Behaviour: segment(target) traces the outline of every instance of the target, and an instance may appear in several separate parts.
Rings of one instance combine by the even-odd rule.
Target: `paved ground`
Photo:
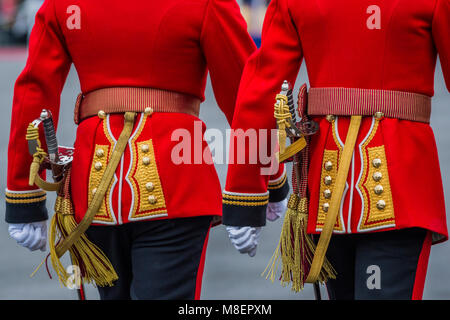
[[[281,227],[281,220],[264,228],[259,249],[256,257],[252,258],[238,254],[229,242],[223,225],[212,230],[207,254],[202,297],[206,299],[313,299],[312,289],[310,285],[300,294],[293,294],[289,288],[283,288],[277,283],[273,284],[259,276],[275,249]],[[45,256],[43,253],[32,253],[18,246],[7,236],[7,225],[0,218],[0,299],[76,299],[76,292],[60,287],[56,279],[49,280],[44,268],[31,279],[29,275]],[[24,65],[24,54],[16,51],[0,51],[0,102],[2,113],[0,119],[0,190],[4,190],[6,181],[6,155],[9,132],[10,114],[14,82]],[[447,130],[450,119],[450,96],[446,90],[440,69],[436,74],[436,93],[434,101],[432,125],[435,130],[447,200],[450,205],[450,135]],[[432,247],[428,276],[424,295],[424,299],[450,299],[450,293],[450,245],[446,243]],[[75,129],[72,120],[74,100],[79,89],[76,73],[72,69],[62,95],[62,109],[58,137],[61,144],[72,145]],[[227,129],[226,120],[217,107],[210,85],[207,86],[206,101],[202,106],[201,117],[210,128]],[[226,166],[218,164],[217,168],[222,184],[226,173]],[[91,285],[88,289],[88,299],[98,299],[98,294]],[[297,83],[303,83],[306,79],[304,66]],[[4,212],[3,192],[0,192],[0,212]],[[52,203],[54,198],[50,197],[48,203]],[[413,193],[415,186],[409,186]],[[322,287],[323,294],[326,298],[326,293]]]

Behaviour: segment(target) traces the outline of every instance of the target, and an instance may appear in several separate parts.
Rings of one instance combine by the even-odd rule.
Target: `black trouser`
[[[407,300],[414,299],[421,299],[423,290],[431,242],[431,234],[424,229],[414,228],[394,231],[361,234],[339,235],[333,235],[327,253],[327,257],[337,272],[337,279],[328,281],[327,288],[330,299],[342,300],[397,299]]]
[[[204,257],[212,216],[201,216],[200,217],[146,221],[129,223],[117,226],[91,226],[87,232],[89,239],[103,250],[110,260],[119,276],[113,287],[98,287],[101,300],[127,299],[198,299],[200,294]]]

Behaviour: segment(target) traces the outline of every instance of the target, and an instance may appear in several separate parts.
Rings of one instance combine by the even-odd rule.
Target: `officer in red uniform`
[[[77,71],[82,91],[75,110],[75,121],[78,125],[70,184],[75,220],[80,223],[98,192],[105,192],[100,205],[87,232],[90,240],[100,247],[112,263],[119,278],[112,287],[99,288],[101,299],[199,299],[208,234],[213,216],[222,216],[221,189],[206,141],[202,138],[206,128],[198,117],[200,104],[203,100],[208,70],[218,105],[231,123],[240,78],[246,60],[255,48],[235,0],[198,0],[138,1],[130,5],[120,1],[88,1],[46,0],[38,13],[30,40],[28,61],[15,86],[8,158],[8,178],[6,194],[6,220],[10,225],[10,233],[20,244],[32,250],[45,248],[47,210],[45,204],[46,195],[44,191],[28,184],[28,171],[31,161],[25,139],[28,124],[38,116],[44,107],[53,114],[56,126],[60,107],[60,95],[72,62]],[[109,184],[101,191],[101,180],[115,156],[113,150],[121,143],[120,138],[130,120],[132,125],[128,140]],[[188,155],[172,153],[180,142],[175,136],[178,128],[194,137],[187,143],[193,152]],[[286,197],[286,187],[280,183],[281,196],[274,197],[279,201]],[[200,140],[195,142],[196,129],[200,129]],[[124,112],[133,112],[131,117],[124,119]],[[282,169],[274,179],[282,180]],[[196,152],[200,149],[200,160]]]
[[[450,90],[450,0],[378,1],[335,1],[273,0],[268,8],[263,29],[262,47],[250,57],[245,67],[239,90],[233,129],[275,129],[273,104],[284,80],[294,83],[304,57],[311,86],[308,96],[307,113],[319,126],[319,131],[310,140],[310,165],[308,178],[309,202],[308,234],[321,234],[317,245],[327,249],[326,229],[334,232],[326,255],[337,272],[337,278],[328,282],[329,296],[334,299],[421,299],[431,245],[448,239],[443,191],[435,141],[429,123],[435,66],[438,53],[447,86]],[[264,205],[258,205],[258,199],[266,194],[269,177],[260,176],[262,164],[230,164],[224,195],[224,225],[259,227],[265,213]],[[227,196],[238,193],[254,206],[226,203]]]

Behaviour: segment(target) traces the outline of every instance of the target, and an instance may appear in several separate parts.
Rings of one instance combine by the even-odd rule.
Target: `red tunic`
[[[450,0],[384,1],[272,0],[264,22],[262,47],[250,57],[243,72],[232,129],[275,128],[272,105],[284,79],[294,83],[304,57],[311,87],[334,87],[379,89],[412,92],[432,96],[435,66],[438,52],[447,86],[450,90]],[[430,126],[424,123],[386,118],[375,129],[373,117],[364,117],[362,122],[335,232],[340,233],[355,233],[415,227],[423,227],[436,233],[435,241],[447,238],[444,198],[435,140]],[[310,215],[308,229],[310,233],[320,232],[325,217],[323,187],[324,161],[340,152],[348,129],[349,117],[339,117],[332,123],[321,117],[315,117],[321,128],[311,141],[311,164],[308,180],[310,196]],[[251,165],[230,165],[226,185],[226,192],[239,192],[253,197],[266,191],[268,178],[260,175],[261,164]],[[380,151],[384,176],[382,197],[387,207],[381,211],[372,205],[377,196],[373,190],[371,157],[374,151]],[[238,211],[230,207],[224,213],[224,222],[238,220]],[[241,224],[256,220],[248,214],[240,214]],[[253,210],[251,214],[264,214]]]
[[[255,49],[235,0],[197,0],[135,1],[129,4],[117,0],[77,1],[75,7],[70,0],[46,0],[38,14],[30,40],[28,61],[15,86],[12,123],[8,155],[7,222],[23,222],[44,220],[47,216],[44,203],[45,195],[42,191],[28,185],[28,171],[31,161],[25,138],[27,124],[39,116],[42,107],[50,109],[57,120],[60,107],[60,95],[72,62],[77,71],[83,94],[106,87],[141,87],[163,89],[198,97],[203,102],[208,70],[217,102],[231,123],[240,78],[246,60]],[[214,165],[201,159],[200,164],[175,164],[171,158],[171,151],[178,141],[171,141],[171,133],[178,128],[186,129],[195,139],[195,128],[199,129],[201,140],[206,126],[196,117],[181,113],[155,113],[144,122],[142,115],[138,115],[132,136],[100,211],[95,218],[95,224],[113,224],[152,218],[171,218],[204,215],[222,215],[221,189]],[[101,162],[104,168],[123,126],[123,115],[115,114],[103,120],[97,117],[87,118],[78,126],[72,174],[72,192],[77,220],[82,219],[99,178],[94,168],[96,162]],[[149,172],[139,167],[137,159],[143,143],[150,149],[151,167]],[[155,204],[148,203],[146,186],[148,182],[157,200]],[[101,159],[96,155],[99,147],[105,155]],[[202,148],[209,154],[207,143],[203,139]]]

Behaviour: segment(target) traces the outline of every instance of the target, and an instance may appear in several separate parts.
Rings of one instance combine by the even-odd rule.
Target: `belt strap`
[[[114,149],[110,160],[101,179],[96,191],[85,215],[77,226],[75,230],[71,233],[57,246],[56,251],[58,257],[61,257],[73,244],[89,227],[102,204],[103,199],[112,180],[115,172],[128,142],[128,140],[131,135],[133,128],[136,114],[131,112],[126,112],[124,126]]]
[[[86,94],[79,94],[75,107],[74,120],[76,124],[89,117],[97,115],[99,111],[103,111],[108,114],[111,113],[137,112],[144,112],[146,108],[151,108],[156,112],[169,112],[189,114],[198,117],[200,108],[200,99],[193,96],[177,92],[153,88],[122,87],[107,88],[99,89]]]
[[[308,94],[308,115],[336,115],[349,116],[353,115],[372,116],[379,112],[383,113],[385,117],[392,118],[429,123],[431,111],[431,97],[415,93],[398,91],[371,89],[347,88],[311,88]]]
[[[307,283],[314,283],[318,281],[319,275],[323,265],[326,253],[332,234],[340,207],[340,205],[352,158],[361,123],[362,117],[360,116],[352,116],[349,127],[343,151],[342,156],[339,162],[335,185],[333,190],[329,209],[325,221],[316,249],[308,276],[306,280]]]

